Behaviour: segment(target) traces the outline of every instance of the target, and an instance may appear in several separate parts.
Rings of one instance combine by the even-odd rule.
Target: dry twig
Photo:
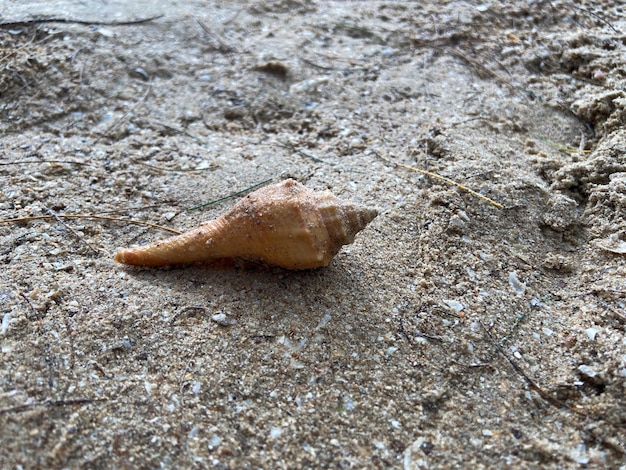
[[[97,254],[101,253],[97,248],[93,246],[89,243],[82,237],[71,227],[61,220],[53,210],[45,206],[43,206],[57,222],[64,226],[69,232],[73,234],[76,239],[80,242],[87,246],[90,250]]]
[[[93,403],[108,401],[108,398],[78,398],[80,399],[60,400],[48,400],[41,402],[30,403],[6,408],[0,409],[0,414],[4,414],[12,412],[21,412],[36,407],[59,407],[79,405]]]
[[[35,220],[53,219],[57,218],[78,219],[107,220],[107,221],[122,222],[130,224],[145,226],[169,232],[177,235],[183,233],[181,232],[170,228],[147,222],[140,221],[115,217],[104,216],[85,214],[58,214],[54,215],[31,216],[0,220],[0,224],[5,223],[12,223],[27,222]]]
[[[198,142],[203,145],[207,146],[207,142],[183,129],[177,127],[173,125],[154,120],[148,122],[162,127],[167,130],[187,136]]]
[[[296,147],[292,144],[288,142],[278,141],[277,140],[277,144],[298,154],[319,163],[329,164],[330,165],[334,165],[334,163],[329,163]]]
[[[249,187],[231,194],[216,199],[205,203],[187,208],[188,211],[194,210],[198,209],[221,202],[244,194],[255,189],[267,184],[272,181],[272,177],[261,182]]]
[[[480,72],[484,73],[491,76],[501,83],[510,88],[511,90],[520,95],[528,102],[528,96],[524,92],[514,85],[508,80],[495,72],[489,68],[477,61],[471,58],[458,49],[454,48],[446,48],[443,50],[450,54],[465,61],[475,69]]]
[[[383,156],[374,150],[373,152],[382,160],[395,166],[407,169],[439,180],[456,187],[473,195],[500,209],[504,209],[503,205],[465,186],[450,179],[434,173],[404,164],[396,162]]]
[[[590,11],[584,8],[578,7],[574,5],[569,5],[569,7],[580,11],[592,16],[605,24],[612,30],[616,33],[620,34],[621,32],[614,27],[610,22],[600,15]]]
[[[68,164],[72,164],[86,166],[90,166],[90,164],[85,162],[66,160],[37,160],[33,161],[23,160],[25,161],[1,162],[0,161],[0,166],[17,165],[30,164],[49,163]]]
[[[504,350],[500,344],[496,341],[491,332],[483,323],[482,321],[478,320],[481,326],[486,333],[493,345],[498,351],[524,380],[530,388],[534,390],[546,401],[557,408],[565,408],[581,416],[587,416],[586,414],[553,397],[544,390],[531,378],[523,370]]]
[[[143,97],[138,101],[123,115],[119,118],[110,126],[105,130],[103,134],[98,137],[94,142],[94,144],[98,143],[101,139],[105,137],[108,133],[116,127],[134,110],[142,103],[145,101],[151,91],[152,87],[152,82],[150,82],[147,90]]]
[[[155,16],[136,20],[120,21],[93,21],[55,17],[41,18],[35,18],[24,20],[0,22],[0,27],[13,28],[11,27],[27,26],[35,24],[48,23],[78,24],[83,25],[119,26],[135,25],[150,22],[163,17],[165,15],[159,15]]]

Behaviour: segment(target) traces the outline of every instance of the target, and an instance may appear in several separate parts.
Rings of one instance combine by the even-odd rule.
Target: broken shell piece
[[[328,191],[314,192],[290,178],[278,184],[264,187],[248,195],[232,207],[226,214],[199,227],[175,237],[143,246],[119,250],[114,257],[118,262],[131,265],[158,266],[208,261],[225,258],[237,258],[263,262],[288,269],[308,269],[327,266],[343,245],[352,243],[356,234],[377,216],[377,211],[340,200]]]
[[[614,234],[604,239],[599,239],[594,241],[595,245],[604,250],[616,254],[626,254],[626,241],[621,240]]]

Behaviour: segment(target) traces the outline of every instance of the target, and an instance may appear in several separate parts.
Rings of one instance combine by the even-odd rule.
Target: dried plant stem
[[[160,126],[170,131],[180,134],[184,135],[191,138],[204,146],[208,145],[208,143],[200,138],[194,135],[183,129],[179,128],[174,125],[154,120],[148,122],[155,125]]]
[[[569,5],[569,7],[583,12],[593,17],[607,25],[612,31],[618,34],[622,33],[617,29],[606,19],[602,16],[587,9],[573,5]]]
[[[560,151],[567,154],[577,153],[588,154],[592,152],[589,150],[585,150],[580,148],[576,148],[558,143],[548,138],[540,136],[535,137],[540,141],[544,142]],[[582,137],[581,139],[581,144],[584,144]]]
[[[319,163],[329,164],[330,165],[335,165],[334,163],[330,163],[323,160],[315,156],[296,147],[288,141],[277,141],[276,143],[280,146],[307,158]]]
[[[145,93],[140,100],[135,103],[128,111],[114,122],[105,130],[103,134],[98,137],[94,142],[94,144],[98,143],[101,139],[105,137],[109,132],[115,128],[125,119],[140,105],[144,102],[150,93],[152,89],[152,82],[150,82]]]
[[[27,160],[23,160],[25,161],[0,162],[0,166],[14,165],[35,164],[48,163],[53,164],[51,163],[64,164],[72,164],[84,166],[90,166],[90,164],[85,162],[68,160],[33,160],[35,161]]]
[[[520,95],[527,101],[529,101],[528,96],[518,87],[514,85],[508,80],[476,60],[471,58],[460,50],[455,48],[446,48],[445,51],[454,56],[465,61],[476,70],[491,76],[497,81],[510,88],[511,90]]]
[[[0,58],[0,63],[7,60],[11,57],[15,55],[19,52],[23,50],[28,46],[33,43],[36,37],[36,31],[35,33],[31,39],[31,40],[19,47],[8,53]]]
[[[71,227],[61,220],[53,210],[45,206],[44,207],[57,222],[64,226],[78,241],[82,243],[90,249],[94,253],[98,254],[101,252],[97,248],[92,245],[85,240]]]
[[[49,23],[76,24],[84,25],[117,26],[137,25],[153,21],[161,18],[165,15],[159,15],[151,17],[134,20],[122,21],[92,21],[75,19],[71,19],[59,17],[42,17],[16,21],[0,22],[0,27],[5,28],[11,27],[26,26],[34,24]]]
[[[70,219],[83,219],[102,220],[118,222],[122,222],[130,224],[145,226],[157,229],[178,235],[182,233],[182,232],[170,228],[147,222],[140,221],[115,217],[104,216],[85,214],[58,214],[54,215],[31,216],[0,220],[0,224],[5,223],[11,223],[26,222],[36,220],[63,218]]]
[[[0,409],[0,414],[25,411],[35,407],[60,407],[81,405],[108,401],[108,398],[78,398],[80,399],[58,400],[47,400],[40,402],[31,403]]]
[[[434,173],[404,164],[396,162],[383,156],[374,150],[374,152],[377,156],[384,161],[398,167],[404,168],[433,178],[445,182],[445,183],[456,187],[471,194],[488,203],[500,209],[504,209],[503,205],[465,186],[450,179]]]
[[[557,408],[565,408],[574,413],[581,416],[587,416],[585,413],[551,396],[536,383],[533,379],[529,377],[519,365],[510,357],[508,355],[496,340],[490,330],[479,319],[479,323],[496,349],[507,361],[512,367],[524,380],[530,388],[534,390],[548,403]]]
[[[205,203],[188,208],[186,210],[190,211],[202,208],[211,205],[239,196],[263,186],[272,181],[272,178],[269,178],[254,185],[237,192],[229,194],[229,195],[221,197]]]

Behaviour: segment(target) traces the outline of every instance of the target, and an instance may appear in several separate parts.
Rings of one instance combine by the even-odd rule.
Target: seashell
[[[236,204],[225,214],[195,229],[174,237],[142,246],[119,250],[115,256],[116,261],[130,265],[155,266],[200,262],[226,258],[237,258],[265,263],[293,270],[317,268],[327,266],[343,245],[353,243],[356,234],[378,215],[376,210],[358,206],[350,202],[342,201],[328,191],[314,192],[291,178],[275,185],[267,186],[251,193]]]

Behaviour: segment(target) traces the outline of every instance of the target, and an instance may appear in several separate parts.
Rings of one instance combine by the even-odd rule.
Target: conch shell
[[[378,215],[376,210],[357,206],[353,203],[340,200],[328,191],[313,192],[291,178],[275,185],[267,186],[251,193],[236,204],[225,214],[195,229],[174,237],[142,246],[119,250],[115,256],[116,261],[129,265],[158,266],[198,262],[227,258],[237,258],[265,263],[293,270],[317,268],[327,266],[343,245],[352,243],[356,234]]]

